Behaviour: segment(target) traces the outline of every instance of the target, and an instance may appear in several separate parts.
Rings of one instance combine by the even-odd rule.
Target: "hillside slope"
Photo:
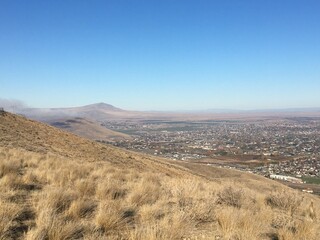
[[[101,126],[101,124],[82,118],[70,118],[66,119],[61,119],[51,122],[49,122],[49,124],[56,127],[83,137],[93,140],[100,140],[107,141],[111,142],[117,140],[128,140],[132,139],[132,137],[126,134],[118,132],[108,129],[105,127]]]
[[[183,162],[171,161],[136,153],[97,143],[47,125],[29,120],[23,117],[7,113],[0,113],[0,239],[157,239],[316,239],[319,231],[319,198],[292,190],[275,182],[251,174],[210,167],[195,167]]]

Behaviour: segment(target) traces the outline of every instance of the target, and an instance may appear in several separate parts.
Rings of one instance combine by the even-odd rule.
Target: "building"
[[[272,179],[286,181],[294,183],[303,183],[303,181],[301,179],[289,176],[281,175],[279,175],[271,174],[270,177]]]

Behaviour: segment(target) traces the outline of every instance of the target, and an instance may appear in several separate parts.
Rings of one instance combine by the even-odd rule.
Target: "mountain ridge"
[[[111,120],[210,120],[237,119],[241,120],[250,119],[276,118],[295,117],[320,117],[320,108],[295,108],[279,109],[243,110],[221,109],[213,109],[194,111],[128,111],[103,102],[83,106],[63,108],[18,108],[12,112],[22,114],[32,119],[45,122],[49,122],[63,118],[70,118],[79,117],[98,122],[101,122]]]

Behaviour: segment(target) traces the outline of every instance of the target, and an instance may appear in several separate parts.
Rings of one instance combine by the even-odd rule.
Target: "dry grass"
[[[45,126],[39,126],[34,122],[17,132],[14,120],[6,122],[10,128],[4,128],[0,121],[0,169],[0,239],[56,240],[61,239],[151,239],[269,239],[317,239],[320,228],[319,216],[320,202],[318,198],[279,186],[274,187],[256,178],[252,181],[247,179],[237,182],[228,178],[216,178],[196,175],[190,170],[153,158],[110,148],[67,134]],[[29,132],[17,142],[15,136],[22,134],[24,130]],[[22,127],[28,120],[18,119]],[[260,185],[263,185],[263,190],[259,191]],[[37,127],[38,133],[33,132]],[[285,192],[278,189],[285,188]],[[313,200],[311,212],[310,204]]]
[[[1,196],[0,220],[0,239],[18,238],[23,239],[47,239],[51,240],[60,239],[181,239],[186,238],[219,239],[316,239],[316,234],[319,230],[319,220],[310,218],[307,213],[309,202],[293,191],[276,191],[263,194],[247,189],[244,185],[227,182],[223,184],[205,180],[198,177],[179,178],[168,176],[160,172],[154,172],[146,169],[139,171],[120,169],[107,162],[91,163],[73,160],[50,154],[46,155],[31,153],[19,150],[0,148],[2,176],[0,180]],[[318,212],[319,204],[315,199],[314,208]]]
[[[8,239],[12,237],[14,235],[13,230],[17,225],[17,219],[22,212],[22,210],[23,210],[21,206],[17,204],[3,201],[0,201],[0,239]]]

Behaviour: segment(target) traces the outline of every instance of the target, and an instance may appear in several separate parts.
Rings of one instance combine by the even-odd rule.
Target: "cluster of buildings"
[[[229,163],[228,167],[236,168],[241,170],[248,171],[266,176],[276,175],[283,176],[299,177],[303,176],[320,177],[320,119],[314,118],[289,118],[287,119],[254,121],[250,122],[246,121],[220,121],[184,122],[162,121],[110,122],[103,123],[106,127],[111,129],[129,134],[133,136],[133,140],[120,141],[113,143],[117,146],[123,147],[128,149],[140,151],[173,159],[186,160],[213,159],[218,157],[222,157],[240,160],[243,159],[243,162]],[[246,160],[256,160],[256,164],[246,164]]]
[[[303,176],[314,177],[319,177],[320,179],[320,159],[312,158],[314,159],[298,160],[292,160],[282,161],[275,164],[268,164],[269,172],[272,172],[276,174],[283,174],[295,176],[299,177]]]

